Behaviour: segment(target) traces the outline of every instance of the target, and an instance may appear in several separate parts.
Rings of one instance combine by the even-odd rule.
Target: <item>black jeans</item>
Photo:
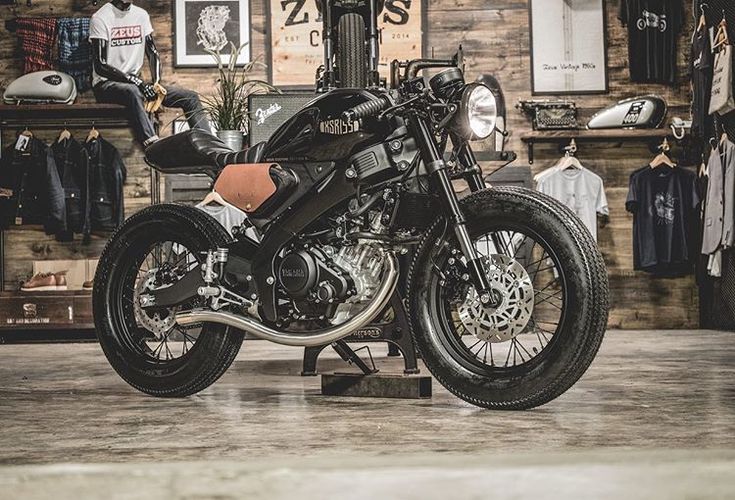
[[[98,103],[106,103],[119,104],[127,107],[130,111],[135,133],[139,140],[144,144],[150,143],[150,139],[157,137],[154,125],[149,115],[146,111],[142,94],[136,85],[128,83],[105,81],[95,86],[93,90]],[[163,102],[164,107],[180,108],[183,112],[191,128],[197,128],[212,133],[209,121],[196,92],[178,87],[172,86],[166,86],[167,94]]]

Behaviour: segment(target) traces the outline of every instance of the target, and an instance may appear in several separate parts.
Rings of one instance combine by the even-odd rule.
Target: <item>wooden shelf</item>
[[[572,130],[559,130],[537,131],[530,132],[521,136],[522,142],[556,142],[573,139],[583,141],[630,140],[640,140],[661,138],[668,137],[673,135],[669,128],[660,128],[658,129],[606,129],[590,130],[586,129]]]
[[[16,105],[0,104],[0,127],[15,127],[28,125],[37,128],[57,127],[65,124],[69,127],[89,127],[93,121],[97,128],[122,128],[130,126],[129,112],[124,106],[112,104],[85,103],[68,105],[58,104],[32,104]]]
[[[10,291],[4,291],[0,292],[0,299],[5,298],[13,298],[18,297],[29,298],[44,297],[44,298],[57,296],[70,297],[75,297],[82,296],[91,298],[92,294],[92,290],[77,289],[72,290],[66,290],[42,292],[32,292]]]
[[[534,143],[566,143],[573,139],[578,142],[619,142],[623,141],[638,142],[658,142],[666,138],[673,138],[673,133],[669,127],[656,129],[602,129],[590,130],[586,129],[534,131],[521,135],[521,141],[527,144],[529,163],[534,164]]]

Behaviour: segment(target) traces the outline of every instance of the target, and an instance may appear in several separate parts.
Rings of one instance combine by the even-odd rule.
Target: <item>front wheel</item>
[[[492,306],[482,304],[469,280],[463,256],[448,231],[444,220],[438,220],[426,234],[413,261],[408,282],[411,287],[410,312],[412,331],[417,348],[428,368],[440,383],[463,400],[484,408],[513,410],[531,408],[551,401],[569,389],[589,367],[603,339],[608,316],[608,287],[606,270],[600,253],[590,233],[572,212],[551,198],[529,190],[514,188],[491,188],[471,195],[461,202],[470,235],[487,271],[491,286]]]

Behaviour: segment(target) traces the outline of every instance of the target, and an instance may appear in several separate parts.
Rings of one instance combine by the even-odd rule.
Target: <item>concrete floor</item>
[[[113,372],[95,344],[28,345],[0,346],[0,498],[203,498],[324,498],[445,498],[449,495],[465,498],[734,498],[735,486],[735,333],[702,331],[680,332],[609,332],[601,351],[587,375],[568,393],[547,406],[527,412],[488,412],[459,401],[435,383],[432,400],[395,400],[322,397],[319,393],[319,378],[299,378],[301,351],[256,341],[246,343],[234,365],[220,381],[205,392],[184,400],[162,400],[144,396],[125,385]],[[327,353],[319,369],[344,369],[333,353]],[[401,360],[381,358],[382,371],[400,371]]]

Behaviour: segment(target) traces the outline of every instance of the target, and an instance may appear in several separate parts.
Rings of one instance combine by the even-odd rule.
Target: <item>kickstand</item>
[[[345,362],[356,365],[366,375],[377,373],[379,371],[376,367],[371,353],[369,347],[365,346],[354,351],[344,340],[339,340],[331,344],[334,349]],[[372,368],[371,368],[358,356],[357,352],[364,349],[367,350]]]

